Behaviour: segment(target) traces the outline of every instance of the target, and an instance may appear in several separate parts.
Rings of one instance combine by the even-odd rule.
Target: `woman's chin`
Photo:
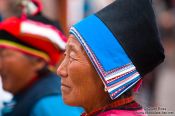
[[[7,84],[3,84],[2,88],[6,91],[11,92],[9,93],[13,93],[13,91],[12,87]]]
[[[12,90],[10,89],[11,87],[10,86],[10,82],[9,84],[8,80],[2,79],[2,88],[6,91]]]
[[[72,96],[70,96],[62,94],[62,98],[65,104],[66,104],[70,106],[77,106],[76,102],[78,101],[74,99],[73,100]]]

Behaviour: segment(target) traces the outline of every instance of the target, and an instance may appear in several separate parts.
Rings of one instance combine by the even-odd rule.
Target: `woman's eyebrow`
[[[69,50],[72,50],[76,52],[80,51],[80,48],[77,46],[73,44],[69,44],[68,47]]]

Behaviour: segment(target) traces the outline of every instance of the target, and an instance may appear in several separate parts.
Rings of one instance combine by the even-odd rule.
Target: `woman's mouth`
[[[62,86],[70,88],[71,87],[63,83],[61,83],[61,87]]]
[[[65,84],[61,83],[61,90],[63,94],[69,93],[71,89],[71,87]]]

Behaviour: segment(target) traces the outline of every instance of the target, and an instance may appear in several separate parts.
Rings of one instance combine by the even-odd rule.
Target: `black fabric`
[[[96,13],[96,16],[100,18],[104,23],[110,29],[113,34],[118,40],[124,49],[128,56],[136,67],[138,71],[142,76],[154,69],[154,68],[164,60],[164,51],[162,46],[160,42],[159,35],[157,27],[155,20],[155,16],[153,10],[150,0],[116,0],[115,2],[100,11]]]
[[[51,73],[45,77],[42,78],[37,82],[27,91],[25,93],[19,94],[18,95],[14,97],[14,99],[17,103],[12,111],[12,112],[4,114],[3,116],[30,116],[31,111],[34,106],[37,102],[38,101],[42,98],[48,96],[54,96],[61,95],[60,84],[61,86],[60,79],[55,74]]]

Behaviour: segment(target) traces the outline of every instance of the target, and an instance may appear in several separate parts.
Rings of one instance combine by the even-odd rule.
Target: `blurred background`
[[[143,78],[143,82],[141,87],[137,93],[134,94],[138,102],[143,105],[150,116],[167,116],[165,115],[171,116],[175,116],[175,60],[175,0],[152,0],[155,11],[157,18],[158,26],[160,31],[160,35],[165,51],[166,57],[165,62],[152,72]],[[79,21],[83,18],[101,9],[115,0],[39,0],[43,3],[43,8],[42,12],[44,16],[51,20],[59,23],[64,33],[68,36],[68,31],[71,25]],[[18,3],[23,0],[0,0],[0,13],[1,21],[6,18],[16,15],[18,16],[20,12],[19,13],[17,7]],[[12,97],[10,93],[4,92],[1,86],[1,79],[0,82],[0,110],[4,101],[8,101]],[[156,111],[173,112],[174,114],[154,114]],[[150,112],[153,111],[155,112]]]

